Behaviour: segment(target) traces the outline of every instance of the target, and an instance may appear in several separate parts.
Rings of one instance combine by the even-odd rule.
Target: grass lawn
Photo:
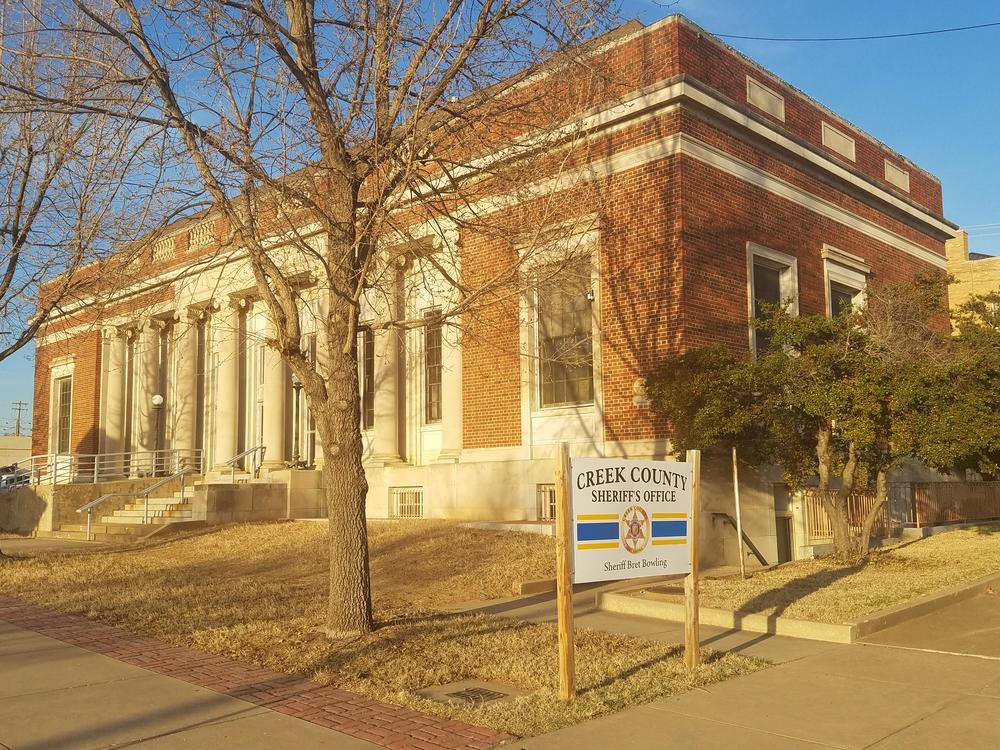
[[[0,572],[0,592],[62,611],[80,614],[171,642],[248,661],[279,671],[302,675],[387,701],[525,736],[544,732],[600,714],[761,668],[764,662],[739,655],[714,656],[692,677],[685,675],[678,647],[588,630],[578,630],[577,647],[579,699],[567,705],[557,700],[558,675],[555,626],[529,624],[487,615],[455,615],[446,613],[458,603],[509,596],[514,582],[554,576],[554,540],[536,535],[465,529],[449,522],[374,522],[369,523],[374,605],[381,627],[367,638],[332,642],[320,634],[326,598],[326,523],[247,524],[144,547],[3,562]],[[416,697],[413,690],[461,679],[497,680],[534,692],[509,702],[457,709]]]
[[[751,613],[774,614],[800,619],[843,624],[855,618],[910,600],[939,589],[974,581],[992,573],[1000,573],[1000,525],[985,525],[956,530],[874,551],[866,565],[846,566],[824,559],[798,561],[755,573],[745,582],[738,575],[702,581],[701,605]],[[671,599],[681,600],[675,586],[664,589]]]

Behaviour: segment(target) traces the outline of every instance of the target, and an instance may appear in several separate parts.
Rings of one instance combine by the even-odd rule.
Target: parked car
[[[0,467],[0,492],[5,492],[10,491],[17,487],[30,484],[30,473],[27,469],[19,468],[15,465]]]

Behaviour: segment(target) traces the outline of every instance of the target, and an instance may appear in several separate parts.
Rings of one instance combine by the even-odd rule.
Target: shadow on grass
[[[774,624],[774,620],[785,612],[792,605],[809,595],[819,591],[842,579],[855,573],[864,567],[864,562],[837,568],[819,571],[790,581],[780,586],[759,593],[735,610],[736,626],[740,627],[740,615],[762,614],[766,612],[769,624]]]

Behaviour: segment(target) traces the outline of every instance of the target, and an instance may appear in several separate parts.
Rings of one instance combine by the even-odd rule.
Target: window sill
[[[582,413],[591,413],[595,411],[595,406],[594,402],[585,402],[579,404],[563,405],[548,407],[537,407],[532,410],[532,415],[541,417],[554,416],[565,416],[574,415]]]

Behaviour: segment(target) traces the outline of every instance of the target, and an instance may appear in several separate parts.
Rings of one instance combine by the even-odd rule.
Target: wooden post
[[[737,449],[733,445],[732,452],[733,474],[733,479],[735,503],[735,510],[736,528],[738,540],[738,547],[741,576],[744,580],[746,577],[745,562],[745,556],[743,544],[743,536],[741,516],[741,507],[739,486],[737,456]]]
[[[572,564],[572,513],[570,491],[570,465],[568,445],[564,442],[558,445],[556,456],[556,474],[555,478],[556,508],[557,605],[559,658],[559,696],[561,700],[569,700],[575,697],[575,637],[573,611]]]
[[[684,659],[686,668],[690,671],[696,670],[701,664],[699,621],[698,556],[698,522],[700,499],[700,450],[688,450],[687,455],[687,462],[691,465],[692,473],[691,500],[691,517],[689,533],[690,563],[691,571],[685,580],[685,638]]]

